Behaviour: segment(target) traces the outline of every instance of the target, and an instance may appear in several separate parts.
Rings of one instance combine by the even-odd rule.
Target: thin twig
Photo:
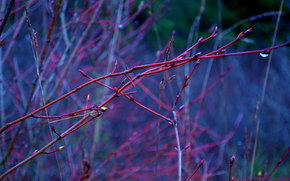
[[[231,179],[232,167],[235,160],[235,155],[233,155],[230,160],[230,164],[229,175],[229,181],[231,181],[232,177]]]
[[[92,120],[101,115],[102,114],[99,114],[87,120],[90,116],[90,115],[84,117],[75,124],[68,129],[64,132],[57,138],[56,138],[47,144],[42,148],[36,152],[32,155],[22,161],[16,165],[9,169],[1,175],[0,176],[0,180],[4,179],[5,177],[14,171],[28,162],[44,152],[46,149],[50,147],[63,138],[67,136],[85,124],[81,124],[83,123],[87,123]]]
[[[191,175],[186,181],[190,181],[190,180],[195,174],[203,164],[204,162],[204,160],[202,160],[198,166]]]
[[[176,139],[177,144],[178,160],[178,181],[181,181],[182,179],[182,152],[180,144],[180,140],[178,130],[178,123],[177,116],[175,110],[173,110],[172,113],[173,113],[174,121],[174,128]]]
[[[14,4],[15,0],[11,0],[9,4],[9,6],[4,18],[0,26],[0,38],[1,36],[7,21],[10,13]]]
[[[270,70],[272,57],[273,51],[270,51],[270,54],[268,60],[266,71],[265,75],[264,80],[263,86],[261,99],[260,102],[259,117],[257,123],[255,139],[254,147],[253,151],[251,167],[251,173],[250,178],[252,178],[254,169],[254,165],[255,159],[256,151],[258,140],[259,131],[261,118],[262,112],[263,103],[265,94],[268,81],[269,72]],[[280,19],[282,11],[284,0],[281,0],[281,2],[279,10],[279,14],[277,18],[274,35],[273,34],[272,44],[271,46],[273,47],[275,43],[279,25],[280,21]]]
[[[11,126],[20,122],[28,118],[52,105],[69,96],[73,94],[79,90],[97,81],[112,77],[118,76],[130,73],[135,70],[150,67],[155,67],[150,69],[149,69],[140,74],[137,75],[131,80],[134,81],[139,78],[142,77],[158,73],[177,67],[188,63],[189,62],[199,59],[204,59],[222,57],[233,56],[237,55],[250,54],[255,54],[260,53],[266,51],[268,51],[289,45],[290,41],[276,46],[259,50],[255,50],[251,51],[224,54],[204,56],[195,56],[181,59],[175,58],[173,60],[164,62],[148,64],[144,65],[136,66],[130,69],[124,70],[126,71],[110,74],[108,74],[91,80],[81,85],[69,92],[58,98],[53,101],[52,101],[32,112],[14,121],[8,123],[2,127],[0,129],[0,133],[1,133],[5,130]],[[197,41],[200,43],[205,41],[212,37],[214,37],[214,33],[210,37]],[[129,82],[119,91],[121,91],[131,84],[131,82]],[[113,99],[113,97],[112,97],[105,101],[103,106]],[[182,54],[179,56],[177,57],[182,57]],[[240,35],[243,36],[244,34]],[[156,67],[153,66],[158,66]]]
[[[266,181],[271,177],[274,172],[284,159],[286,158],[290,151],[290,146],[287,151],[281,159],[280,159],[271,172],[267,177],[265,180]]]

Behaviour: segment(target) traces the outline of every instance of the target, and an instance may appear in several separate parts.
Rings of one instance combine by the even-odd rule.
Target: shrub
[[[199,39],[185,51],[178,56],[174,56],[174,30],[165,46],[155,55],[146,50],[145,35],[160,16],[166,13],[166,2],[160,4],[158,8],[153,10],[151,1],[91,1],[77,2],[60,0],[47,2],[31,0],[25,3],[11,1],[3,4],[6,15],[1,20],[0,78],[1,114],[1,179],[8,177],[12,179],[30,180],[34,178],[45,179],[72,179],[127,180],[158,179],[163,180],[201,178],[225,179],[234,180],[233,176],[245,179],[250,177],[250,165],[263,159],[254,134],[255,122],[258,115],[257,136],[259,131],[261,111],[265,90],[262,95],[261,102],[256,101],[256,95],[242,95],[243,110],[233,104],[241,104],[240,100],[236,102],[235,91],[245,84],[242,80],[236,82],[231,79],[225,80],[227,76],[240,76],[242,71],[235,72],[240,67],[220,64],[220,70],[215,70],[213,77],[209,77],[213,60],[223,62],[231,57],[255,54],[262,57],[271,57],[274,49],[289,46],[289,42],[283,43],[263,49],[247,51],[243,50],[231,53],[230,46],[245,38],[252,28],[242,32],[233,40],[211,50],[207,47],[215,37],[219,40],[223,34],[218,33],[218,28],[214,27],[211,33]],[[240,139],[245,126],[246,131],[244,144],[245,148],[242,153],[234,144],[236,133]],[[270,163],[274,171],[289,153],[289,149],[284,153],[279,153],[272,159],[281,161]],[[244,122],[254,113],[252,129],[248,129]],[[267,179],[274,173],[265,170],[258,177]],[[236,171],[235,164],[239,167],[244,163],[244,171]],[[204,67],[205,62],[210,62],[208,67]],[[30,45],[32,51],[26,51]],[[249,158],[253,155],[256,161]],[[234,68],[234,73],[228,73]],[[239,159],[245,154],[245,159]],[[231,109],[238,109],[227,113]],[[252,178],[258,178],[256,174]]]

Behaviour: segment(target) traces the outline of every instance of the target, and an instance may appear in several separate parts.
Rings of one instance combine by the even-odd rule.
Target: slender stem
[[[231,158],[230,163],[229,176],[229,181],[233,180],[231,179],[232,167],[235,160],[235,156],[234,154]]]
[[[265,180],[266,181],[271,177],[274,172],[284,159],[286,158],[290,151],[290,146],[287,151],[284,155],[278,162],[271,172],[267,177]]]
[[[34,117],[36,113],[37,113],[73,94],[85,87],[93,83],[100,83],[97,81],[109,78],[119,76],[123,76],[133,71],[138,69],[149,68],[131,79],[124,85],[122,83],[118,89],[114,89],[115,93],[109,97],[109,98],[99,105],[99,107],[103,107],[115,98],[116,98],[118,94],[122,95],[128,98],[136,104],[158,116],[168,121],[173,124],[175,132],[177,145],[178,155],[178,180],[182,180],[182,152],[180,144],[180,140],[178,130],[178,123],[176,113],[174,109],[173,110],[174,121],[150,109],[139,103],[132,98],[122,92],[122,91],[135,85],[134,81],[143,77],[157,73],[163,72],[199,59],[204,59],[222,57],[240,55],[247,54],[260,53],[285,46],[290,44],[288,42],[283,44],[269,48],[258,50],[243,52],[224,54],[217,54],[209,53],[202,56],[200,53],[188,58],[183,58],[193,46],[184,52],[184,53],[170,61],[166,61],[162,62],[143,65],[134,67],[125,71],[116,73],[112,73],[90,80],[51,102],[50,102],[34,111],[14,121],[8,123],[1,128],[0,129],[0,133],[1,133],[11,126],[31,117]],[[35,154],[27,158],[1,175],[0,179],[3,178],[13,171],[20,167],[29,161],[34,158],[46,149],[52,145],[60,139],[66,136],[75,131],[87,123],[94,118],[99,117],[101,113],[90,119],[86,120],[90,115],[86,116],[67,130],[58,138],[53,140],[45,146],[39,151]],[[200,39],[195,45],[205,41],[215,36],[216,30],[210,37],[204,39],[200,38]],[[237,39],[239,39],[246,33],[241,33]],[[217,50],[220,50],[225,47],[232,43],[224,46]],[[231,169],[232,165],[231,163],[230,172],[231,177]],[[216,53],[221,53],[216,51],[212,51]],[[105,84],[101,84],[103,87]],[[108,87],[106,88],[112,89]]]
[[[182,152],[180,144],[180,140],[178,130],[177,124],[178,126],[177,116],[175,110],[172,111],[174,118],[175,123],[174,125],[174,129],[176,137],[177,146],[178,158],[178,181],[181,181],[182,179]]]
[[[19,163],[13,167],[8,170],[0,176],[0,180],[4,179],[6,176],[14,171],[18,168],[25,164],[43,152],[48,148],[61,139],[61,137],[59,137],[53,140],[41,149],[35,153]]]
[[[186,181],[190,181],[190,180],[199,169],[202,165],[203,165],[204,161],[203,159],[198,166],[191,175]]]
[[[24,116],[14,121],[8,123],[2,127],[0,129],[0,133],[1,133],[11,126],[31,117],[35,114],[41,111],[67,97],[73,94],[79,90],[97,81],[111,77],[113,77],[123,75],[130,73],[135,70],[145,68],[147,67],[158,66],[143,72],[142,74],[139,74],[132,79],[132,82],[141,77],[153,74],[162,72],[182,65],[195,60],[202,59],[215,58],[222,57],[239,55],[248,54],[254,54],[261,53],[265,51],[271,51],[271,50],[286,46],[290,44],[290,42],[288,42],[283,44],[268,48],[260,50],[248,51],[235,53],[223,54],[204,56],[199,56],[199,53],[192,57],[187,58],[179,59],[176,58],[170,61],[167,61],[163,62],[144,65],[138,66],[136,66],[123,72],[121,72],[110,74],[105,75],[91,80],[81,85],[69,92],[51,102],[36,110],[31,113]],[[131,82],[122,88],[125,89],[127,86],[131,84]],[[109,102],[111,100],[107,100],[102,106]],[[204,41],[206,39],[197,41],[199,42],[199,43]],[[212,34],[212,36],[205,38],[208,39],[213,36]]]
[[[9,6],[4,18],[0,26],[0,36],[1,38],[2,30],[3,32],[5,26],[10,13],[14,4],[15,0],[11,0],[9,4]]]
[[[0,180],[4,179],[6,176],[14,171],[18,168],[22,166],[42,153],[48,148],[52,146],[53,144],[57,142],[63,138],[67,136],[87,123],[92,120],[101,115],[102,114],[99,114],[87,120],[85,119],[89,118],[90,115],[84,117],[75,124],[68,129],[64,132],[57,138],[56,138],[50,142],[42,148],[32,155],[22,161],[13,167],[9,169],[1,175],[0,176]],[[81,124],[84,123],[86,123],[85,124]]]
[[[264,78],[264,82],[263,85],[261,98],[260,102],[260,106],[259,115],[257,123],[255,140],[254,145],[253,153],[252,157],[251,170],[250,178],[252,178],[254,169],[254,165],[255,159],[256,151],[258,140],[259,131],[261,118],[262,112],[263,103],[265,94],[268,81],[269,72],[270,70],[272,57],[273,51],[271,51],[268,60],[266,71]],[[281,0],[279,11],[279,14],[277,18],[274,35],[273,34],[272,44],[271,46],[273,47],[276,40],[276,37],[280,20],[281,15],[284,1],[285,0]],[[264,51],[268,52],[270,51],[266,50]],[[288,42],[288,46],[289,44],[290,42]]]
[[[65,66],[62,71],[62,74],[61,74],[59,79],[55,85],[55,86],[52,91],[53,92],[55,92],[60,85],[61,83],[68,71],[71,63],[78,51],[81,45],[85,39],[89,32],[95,20],[100,9],[103,4],[104,0],[101,0],[99,3],[98,7],[95,10],[92,16],[88,25],[82,34],[76,45]]]

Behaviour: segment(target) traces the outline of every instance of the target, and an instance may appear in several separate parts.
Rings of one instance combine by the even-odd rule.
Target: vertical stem
[[[199,13],[195,18],[191,25],[190,30],[190,32],[187,41],[187,47],[190,47],[190,45],[198,40],[199,31],[200,27],[200,21],[205,9],[206,0],[201,0],[200,3],[200,8]],[[183,100],[185,106],[188,106],[192,94],[191,94],[190,90],[192,90],[191,86],[192,86],[189,82],[187,90],[185,88],[184,94],[186,98],[186,99]],[[191,125],[190,120],[190,108],[186,108],[185,111],[185,121],[188,126]],[[187,154],[186,159],[186,165],[184,166],[188,167],[191,161],[191,157],[190,154]],[[184,68],[184,74],[187,75],[189,74],[189,66],[187,63]],[[191,54],[190,52],[189,55],[190,56],[194,54],[196,50],[196,48],[195,48],[191,50]],[[194,138],[192,138],[190,131],[187,135],[191,137],[191,142],[193,142]],[[194,128],[193,127],[191,131],[193,131]]]
[[[176,138],[177,143],[178,159],[178,181],[181,181],[182,179],[182,151],[180,145],[179,132],[178,134],[177,119],[176,113],[173,109],[172,113],[173,112],[175,124],[174,123],[174,127]]]
[[[233,180],[231,179],[232,167],[235,160],[235,156],[234,154],[231,158],[230,163],[229,177],[229,181]]]
[[[118,25],[117,27],[114,32],[113,36],[110,43],[108,54],[107,70],[105,71],[108,73],[112,70],[112,66],[115,59],[115,53],[118,46],[117,47],[117,43],[119,38],[119,30]],[[102,124],[102,120],[97,120],[94,129],[93,144],[91,150],[91,159],[92,163],[94,158],[94,153],[96,149],[96,145],[98,141],[99,142],[101,132]],[[119,3],[117,11],[116,24],[119,25],[121,23],[123,6],[123,0],[121,0]],[[110,79],[106,79],[105,82],[106,85],[110,85]],[[109,89],[104,88],[103,96],[104,95],[106,95],[108,90]],[[98,91],[97,94],[98,96]]]
[[[2,128],[5,124],[5,115],[4,98],[4,87],[3,83],[4,79],[3,75],[2,58],[2,49],[0,46],[0,125]],[[3,148],[6,147],[5,140],[5,135],[4,131],[1,135],[2,139],[1,140],[2,146],[0,147],[2,147],[0,151],[1,151],[1,152],[0,155],[1,153],[1,158],[5,158],[3,154],[5,153],[3,152],[2,151],[6,150]]]
[[[230,165],[229,176],[229,181],[231,181],[231,177],[232,165]]]
[[[250,178],[252,178],[253,174],[255,158],[256,150],[258,139],[258,135],[260,126],[260,122],[262,113],[262,107],[264,99],[266,89],[267,85],[268,79],[271,63],[272,58],[273,50],[272,50],[269,56],[268,61],[266,72],[265,74],[263,86],[261,99],[260,102],[260,110],[259,115],[260,115],[257,122],[256,133],[254,147],[252,158],[251,169],[251,173]],[[280,20],[281,15],[283,6],[284,0],[281,0],[281,2],[279,10],[279,14],[277,18],[274,35],[273,36],[272,43],[272,47],[274,46],[276,39],[276,37]]]
[[[174,126],[174,128],[177,142],[178,156],[178,180],[181,181],[182,179],[182,152],[181,150],[179,137],[177,125],[176,123]]]

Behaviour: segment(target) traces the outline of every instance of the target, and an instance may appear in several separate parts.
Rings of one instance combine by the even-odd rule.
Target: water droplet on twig
[[[270,51],[264,51],[260,53],[260,56],[264,58],[268,57],[270,53]]]
[[[270,55],[268,54],[260,53],[260,56],[264,58],[268,57]]]

